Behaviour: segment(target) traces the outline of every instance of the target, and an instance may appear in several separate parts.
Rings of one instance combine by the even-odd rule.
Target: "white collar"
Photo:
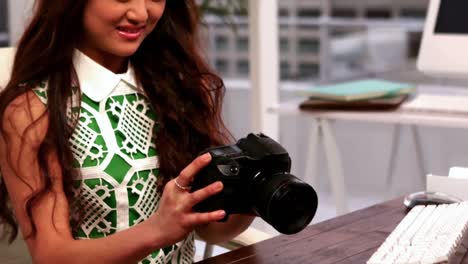
[[[80,85],[81,91],[94,101],[99,102],[109,96],[121,80],[125,82],[134,89],[138,88],[133,67],[129,64],[127,72],[120,74],[116,74],[94,61],[79,50],[75,50],[73,62]]]

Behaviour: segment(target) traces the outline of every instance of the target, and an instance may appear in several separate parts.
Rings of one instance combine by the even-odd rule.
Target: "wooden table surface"
[[[198,262],[200,264],[227,264],[231,263],[242,264],[281,264],[318,263],[322,264],[331,263],[365,263],[404,217],[406,213],[402,198],[390,201],[386,202],[339,217],[322,222],[308,227],[298,234],[292,235],[281,235],[265,241]]]

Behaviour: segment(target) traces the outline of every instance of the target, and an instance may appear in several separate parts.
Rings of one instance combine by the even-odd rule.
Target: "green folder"
[[[302,90],[301,93],[312,98],[333,100],[338,101],[351,101],[372,99],[412,93],[415,89],[415,86],[411,84],[394,82],[384,80],[368,79],[342,83],[331,85],[314,87]]]

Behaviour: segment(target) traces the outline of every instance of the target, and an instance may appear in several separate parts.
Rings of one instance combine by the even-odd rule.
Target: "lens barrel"
[[[284,234],[293,234],[301,231],[311,222],[316,212],[318,205],[318,198],[316,192],[311,186],[294,176],[288,173],[280,173],[271,175],[259,175],[253,182],[251,188],[251,194],[254,199],[253,206],[253,210],[263,219],[271,225],[278,231]]]

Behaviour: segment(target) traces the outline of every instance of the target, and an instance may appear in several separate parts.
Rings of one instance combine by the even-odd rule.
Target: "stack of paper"
[[[431,192],[435,192],[444,193],[463,200],[468,202],[468,192],[466,191],[468,188],[468,168],[464,167],[451,167],[448,176],[441,176],[430,174],[427,175],[427,181],[426,190]]]
[[[300,104],[300,108],[306,110],[350,110],[357,111],[380,110],[391,110],[400,106],[415,89],[414,85],[403,83],[399,83],[382,80],[371,79],[369,80],[362,80],[337,84],[310,88],[303,90],[301,93],[309,98]]]
[[[338,84],[315,87],[303,90],[302,93],[312,98],[340,101],[350,101],[365,100],[386,97],[391,97],[399,95],[406,95],[412,93],[414,90],[414,85],[403,83],[392,82],[383,80],[369,79],[371,80],[362,80],[342,83]]]

